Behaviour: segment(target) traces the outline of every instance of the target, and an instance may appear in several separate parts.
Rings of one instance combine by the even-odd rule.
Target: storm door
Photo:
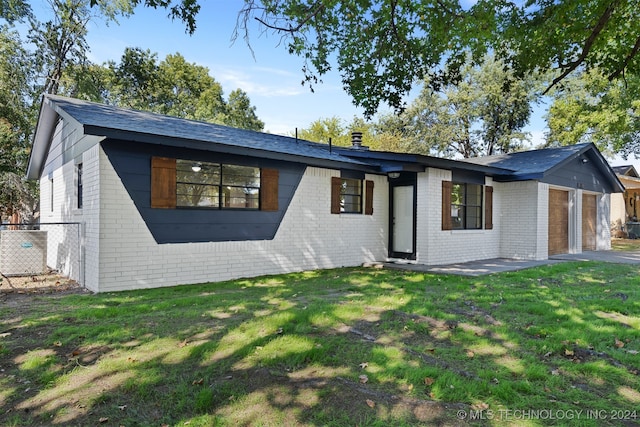
[[[398,179],[397,182],[390,180],[391,201],[390,218],[391,223],[390,226],[391,233],[390,240],[390,257],[396,258],[415,259],[416,254],[415,245],[416,247],[415,226],[416,222],[415,217],[416,206],[415,199],[416,194],[415,174],[412,174],[412,179]]]

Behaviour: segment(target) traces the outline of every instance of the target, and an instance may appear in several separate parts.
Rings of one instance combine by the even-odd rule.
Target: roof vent
[[[358,150],[368,150],[368,147],[362,145],[362,132],[354,132],[356,131],[352,132],[352,138],[351,140],[352,144],[352,148]]]

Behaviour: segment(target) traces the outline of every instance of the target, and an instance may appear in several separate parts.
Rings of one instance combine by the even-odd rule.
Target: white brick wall
[[[339,171],[308,167],[281,224],[273,240],[210,243],[156,244],[133,203],[103,151],[96,145],[82,154],[84,194],[84,205],[82,210],[74,209],[76,198],[75,166],[73,160],[54,172],[54,211],[50,207],[49,176],[41,179],[41,217],[43,222],[76,221],[83,223],[85,268],[76,279],[93,291],[110,291],[227,280],[237,278],[323,268],[360,265],[364,262],[384,260],[388,255],[388,205],[389,187],[385,176],[367,175],[366,179],[374,181],[374,215],[349,214],[335,215],[330,214],[331,176],[339,176]],[[485,184],[493,186],[493,230],[441,230],[442,180],[451,180],[451,171],[430,169],[417,175],[417,262],[429,265],[445,264],[501,257],[539,260],[547,258],[548,210],[549,185],[532,181],[494,184],[489,178]],[[598,199],[598,250],[610,249],[610,195],[600,195]],[[580,193],[573,191],[571,216],[576,222],[580,211]],[[575,227],[573,245],[579,245],[579,236]]]
[[[386,177],[367,175],[366,179],[374,181],[374,215],[349,214],[335,215],[330,214],[331,176],[339,176],[339,171],[315,168],[307,168],[282,222],[273,240],[210,243],[156,244],[117,175],[101,150],[100,155],[101,175],[100,198],[99,269],[98,286],[92,274],[87,273],[87,286],[94,290],[110,291],[205,282],[322,268],[359,265],[366,262],[384,259],[387,253],[388,189]],[[96,238],[87,232],[87,246]],[[87,257],[88,267],[91,260]]]
[[[451,171],[430,168],[424,173],[418,174],[417,237],[417,262],[428,265],[449,264],[474,260],[495,258],[499,256],[499,245],[501,224],[498,214],[500,207],[499,194],[494,190],[494,214],[492,230],[442,230],[442,181],[451,181]],[[486,185],[493,185],[492,180],[487,180]]]
[[[524,182],[494,183],[494,201],[497,196],[500,200],[499,209],[494,208],[494,221],[498,216],[501,225],[500,248],[499,257],[519,259],[531,259],[535,260],[546,259],[547,245],[548,214],[546,201],[549,196],[544,197],[540,193],[545,191],[540,189],[540,184],[535,181],[522,181]],[[542,245],[545,251],[540,250]]]
[[[100,212],[100,176],[101,164],[100,147],[97,145],[83,153],[83,218],[84,234],[83,257],[85,267],[84,278],[84,285],[93,291],[98,291],[97,285],[99,276],[99,265],[98,261],[100,254],[99,242]]]
[[[98,250],[97,241],[93,239],[84,240],[87,232],[91,236],[97,236],[98,225],[99,205],[98,185],[99,181],[98,166],[98,149],[97,145],[83,153],[81,162],[83,163],[83,209],[77,209],[77,185],[76,162],[70,161],[52,172],[50,176],[45,176],[40,179],[40,204],[42,229],[48,231],[47,265],[51,268],[58,269],[62,273],[94,290],[87,284],[95,283],[98,276],[97,264]],[[79,230],[77,226],[53,225],[45,225],[49,223],[61,223],[59,222],[80,223]],[[51,201],[51,177],[53,181],[53,209]],[[73,249],[67,251],[69,245],[74,245]],[[87,256],[89,260],[89,264],[84,263]],[[89,277],[95,280],[87,280],[86,273]],[[80,243],[78,247],[78,230]]]

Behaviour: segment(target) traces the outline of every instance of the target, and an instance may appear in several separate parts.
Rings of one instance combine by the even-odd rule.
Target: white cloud
[[[261,67],[254,67],[246,68],[213,66],[209,67],[211,75],[224,86],[226,92],[240,88],[251,96],[272,97],[289,97],[305,94],[306,89],[300,85],[298,79],[291,73],[284,70],[279,70]]]

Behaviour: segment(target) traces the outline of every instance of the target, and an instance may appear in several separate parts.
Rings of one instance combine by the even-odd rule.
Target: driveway
[[[450,274],[466,276],[478,276],[509,271],[515,271],[539,266],[571,261],[597,261],[614,263],[635,264],[640,265],[640,251],[623,252],[622,251],[591,251],[578,254],[555,255],[546,260],[537,261],[531,260],[521,260],[505,258],[499,258],[486,260],[431,266],[400,261],[396,262],[388,262],[382,263],[385,268],[399,269],[444,274]]]
[[[574,261],[597,261],[628,264],[640,264],[640,251],[633,251],[625,252],[608,250],[610,251],[589,251],[578,254],[555,255],[549,258],[553,260]]]

